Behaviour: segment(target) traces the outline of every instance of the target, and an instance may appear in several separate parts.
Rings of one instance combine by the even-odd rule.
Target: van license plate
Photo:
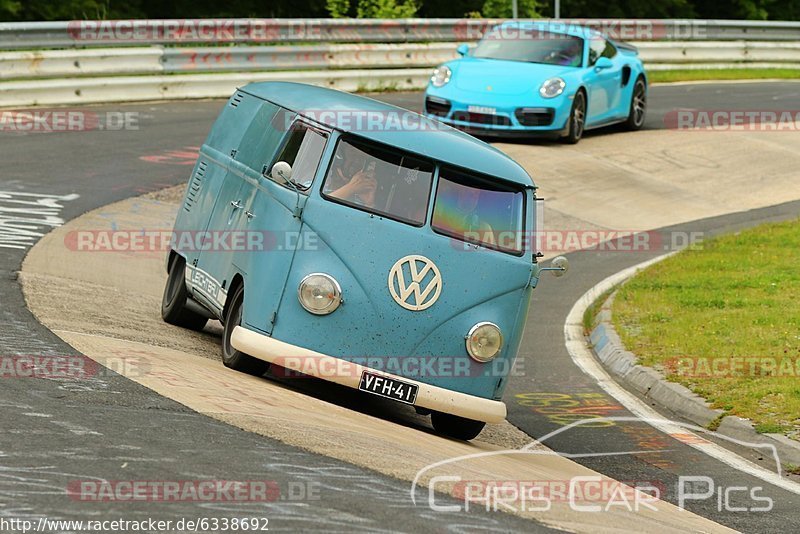
[[[409,404],[414,404],[418,393],[418,386],[413,384],[365,371],[362,374],[359,386],[359,390],[365,391],[370,393]]]

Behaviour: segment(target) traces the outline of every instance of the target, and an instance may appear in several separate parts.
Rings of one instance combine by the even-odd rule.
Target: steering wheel
[[[571,55],[563,51],[555,51],[550,54],[553,59],[560,58],[570,63],[575,60],[574,56]]]

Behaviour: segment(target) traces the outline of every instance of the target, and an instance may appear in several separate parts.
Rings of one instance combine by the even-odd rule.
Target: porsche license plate
[[[364,391],[408,404],[414,404],[418,391],[417,385],[376,374],[365,371],[362,374],[359,386],[359,390]]]
[[[480,113],[485,114],[496,115],[497,111],[496,108],[492,107],[483,106],[469,105],[468,110],[469,112]]]

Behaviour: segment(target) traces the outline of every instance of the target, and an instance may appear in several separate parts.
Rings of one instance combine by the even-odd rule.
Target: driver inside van
[[[334,158],[324,192],[332,197],[369,207],[375,207],[375,195],[377,184],[375,177],[375,170],[376,162],[361,151],[346,142],[341,142]]]
[[[466,237],[477,237],[477,240],[484,243],[495,244],[494,231],[490,224],[484,221],[479,213],[478,206],[481,194],[479,189],[460,185],[457,189],[458,193],[458,208],[464,214],[462,222],[463,226],[463,232]]]

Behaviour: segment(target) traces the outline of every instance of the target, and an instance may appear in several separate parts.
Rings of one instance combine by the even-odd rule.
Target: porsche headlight
[[[434,70],[433,74],[430,80],[434,87],[441,87],[447,84],[450,80],[452,75],[452,70],[448,67],[443,65],[438,67]]]
[[[562,94],[566,86],[565,81],[561,78],[555,77],[547,80],[542,84],[539,90],[540,95],[545,98],[553,98]]]
[[[318,315],[323,315],[330,314],[338,308],[342,300],[342,296],[341,289],[337,281],[329,275],[322,273],[312,273],[303,278],[298,287],[298,298],[304,309],[313,314]]]
[[[490,361],[500,354],[503,344],[503,336],[498,326],[490,322],[481,322],[472,327],[466,337],[466,347],[470,356],[477,361],[483,363]]]

